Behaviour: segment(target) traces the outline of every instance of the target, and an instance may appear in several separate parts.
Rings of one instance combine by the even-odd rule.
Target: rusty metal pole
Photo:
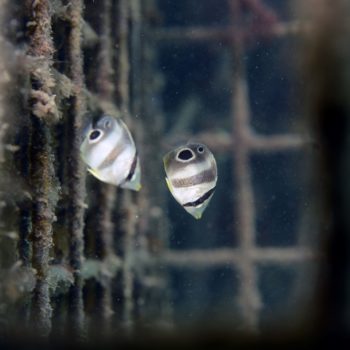
[[[132,251],[133,249],[133,242],[135,231],[135,205],[133,199],[133,194],[129,191],[124,191],[120,193],[121,201],[121,216],[120,227],[123,238],[123,246],[122,248],[124,261],[122,271],[122,282],[123,298],[124,302],[122,319],[126,327],[130,329],[133,323],[133,312],[134,308],[133,291],[133,285],[134,277],[132,269],[133,259]],[[117,64],[116,68],[118,81],[117,86],[117,94],[118,106],[123,116],[128,120],[130,109],[130,97],[129,93],[130,87],[130,78],[129,80],[130,67],[129,42],[128,44],[129,33],[130,5],[129,0],[120,0],[118,8],[118,17],[119,21],[118,26],[119,42]]]
[[[97,62],[98,62],[96,78],[97,94],[103,101],[113,104],[114,100],[115,85],[113,83],[113,51],[111,37],[112,0],[102,0],[98,8],[101,12],[100,17],[100,42],[98,50]],[[96,237],[96,252],[99,259],[107,261],[108,257],[113,254],[113,234],[114,224],[112,220],[113,209],[115,208],[116,200],[116,190],[115,186],[99,182],[97,185],[96,193],[98,206],[96,208],[96,221],[97,223],[95,231]],[[98,282],[99,297],[98,302],[99,313],[101,317],[102,324],[100,325],[101,331],[108,333],[110,326],[110,320],[113,313],[111,288],[112,278],[109,276],[104,276],[103,281]]]
[[[85,88],[84,79],[82,49],[82,42],[83,0],[71,0],[68,7],[70,30],[68,38],[68,75],[73,83],[73,94],[70,107],[68,125],[68,139],[70,152],[67,163],[67,175],[68,189],[70,194],[68,206],[68,215],[67,219],[70,244],[70,263],[74,273],[74,284],[70,290],[70,313],[71,323],[68,331],[79,337],[83,334],[84,326],[84,312],[82,291],[83,285],[83,280],[81,274],[81,268],[84,257],[83,258],[84,242],[83,237],[86,189],[85,184],[86,171],[80,156],[80,142],[79,140],[83,122],[83,116],[86,111],[86,102],[84,96],[84,90]]]
[[[234,193],[235,199],[235,210],[234,215],[238,232],[240,257],[238,261],[238,267],[241,281],[239,287],[239,292],[238,299],[243,318],[243,326],[242,328],[255,331],[258,327],[259,311],[261,305],[256,271],[252,255],[255,245],[255,218],[254,197],[251,177],[249,140],[250,132],[250,113],[247,80],[245,74],[245,67],[243,59],[244,53],[244,44],[243,39],[240,35],[236,35],[233,39],[232,44],[233,69],[232,120],[232,133],[235,143],[232,149],[232,154],[234,162],[234,169],[233,176],[235,183],[236,193]],[[241,18],[240,0],[230,0],[230,7],[231,15],[235,26],[239,26]]]
[[[36,65],[30,73],[32,88],[30,95],[32,131],[32,141],[30,151],[30,182],[32,189],[32,228],[31,237],[33,244],[32,266],[37,270],[37,282],[33,297],[32,312],[32,318],[35,322],[34,327],[38,332],[38,336],[48,336],[51,330],[51,322],[52,310],[49,291],[48,276],[50,249],[53,244],[52,233],[52,224],[55,219],[54,211],[57,200],[57,181],[55,177],[53,165],[54,160],[50,143],[51,139],[49,124],[55,114],[56,108],[52,89],[55,83],[51,75],[52,61],[54,50],[52,37],[50,5],[48,0],[26,1],[27,14],[30,20],[27,24],[29,40],[28,55],[41,62],[40,66]]]

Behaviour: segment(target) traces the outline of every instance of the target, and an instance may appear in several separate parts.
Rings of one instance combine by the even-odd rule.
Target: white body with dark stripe
[[[192,143],[182,146],[170,152],[164,156],[164,164],[166,175],[166,180],[170,191],[178,203],[182,205],[184,209],[197,219],[201,218],[202,214],[206,208],[215,190],[217,179],[217,168],[215,159],[213,155],[205,145]]]
[[[140,167],[135,145],[131,135],[127,127],[120,119],[116,119],[109,116],[104,116],[95,123],[90,125],[86,133],[80,148],[82,158],[89,167],[89,171],[100,180],[104,182],[125,188],[136,190],[140,190]]]

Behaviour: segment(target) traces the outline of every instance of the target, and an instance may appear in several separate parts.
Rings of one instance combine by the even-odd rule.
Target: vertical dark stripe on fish
[[[132,178],[135,172],[137,164],[138,156],[137,152],[135,152],[135,155],[133,161],[131,165],[130,170],[128,175],[124,181],[124,183],[130,181]]]
[[[214,193],[215,189],[215,187],[208,191],[202,196],[200,198],[193,202],[189,202],[182,205],[184,207],[196,207],[203,203],[205,201]]]
[[[213,165],[212,167],[201,172],[195,175],[184,178],[173,179],[171,182],[174,188],[182,188],[194,186],[199,184],[208,183],[215,181],[217,175],[216,173],[216,169]]]
[[[124,151],[125,147],[123,144],[119,144],[119,142],[112,150],[98,167],[99,170],[101,170],[112,165],[119,155]]]

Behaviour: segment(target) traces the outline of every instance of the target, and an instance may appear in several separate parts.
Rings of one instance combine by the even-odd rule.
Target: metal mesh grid
[[[157,24],[157,7],[155,2],[135,0],[71,1],[27,1],[25,10],[19,5],[29,30],[29,51],[17,55],[17,67],[24,62],[27,77],[31,77],[29,100],[22,101],[26,118],[19,136],[21,149],[20,169],[22,176],[30,178],[30,185],[35,189],[33,197],[21,199],[18,250],[22,266],[13,265],[23,283],[24,279],[35,282],[26,284],[20,293],[34,294],[20,311],[18,317],[25,315],[45,337],[52,331],[58,335],[67,333],[84,338],[87,332],[107,332],[112,326],[132,328],[140,320],[169,320],[171,313],[168,297],[167,274],[161,266],[205,267],[230,264],[236,268],[240,276],[238,301],[246,329],[257,330],[261,304],[256,267],[263,262],[289,264],[310,259],[313,255],[308,247],[300,245],[285,248],[263,247],[256,244],[255,201],[249,157],[254,152],[284,152],[302,147],[304,140],[295,134],[265,136],[258,134],[252,129],[249,93],[243,57],[246,41],[260,36],[281,37],[298,32],[301,27],[296,23],[271,22],[264,31],[247,28],[243,31],[235,25],[241,21],[240,3],[269,22],[270,10],[261,1],[236,0],[228,1],[233,24],[221,29],[200,27],[158,29]],[[157,46],[161,41],[187,41],[203,41],[222,40],[229,49],[233,58],[232,87],[231,134],[219,134],[204,132],[196,136],[215,151],[229,154],[236,164],[232,174],[237,192],[235,196],[238,240],[237,247],[205,250],[175,251],[168,248],[168,223],[165,217],[164,190],[146,175],[161,162],[160,148],[164,147],[162,110],[156,103],[150,102],[160,90],[159,74],[156,65]],[[127,117],[141,145],[141,155],[151,160],[145,164],[145,191],[138,197],[89,180],[85,186],[85,171],[79,156],[79,134],[86,110],[109,112]],[[66,142],[61,148],[50,141],[61,135]],[[102,329],[94,329],[97,321]],[[142,114],[142,123],[135,116]],[[58,190],[61,198],[56,203]],[[113,211],[117,202],[118,212]]]
[[[234,165],[232,175],[235,191],[233,195],[235,200],[234,211],[236,234],[238,238],[237,246],[233,248],[185,249],[168,250],[163,256],[166,263],[170,266],[177,267],[184,271],[188,269],[206,269],[218,266],[233,266],[238,273],[238,291],[237,302],[241,312],[243,324],[242,329],[259,330],[260,311],[262,306],[261,293],[257,277],[257,268],[263,264],[270,263],[279,266],[290,266],[298,262],[302,263],[314,258],[313,249],[300,243],[301,237],[297,239],[297,245],[284,247],[262,246],[257,242],[256,215],[256,195],[253,188],[251,156],[258,153],[268,154],[288,152],[300,149],[309,142],[297,134],[266,135],[258,134],[252,126],[249,93],[249,85],[246,74],[245,60],[247,43],[267,37],[271,40],[285,40],[292,35],[296,35],[303,29],[299,22],[282,22],[277,20],[278,14],[270,7],[259,1],[241,1],[233,0],[227,2],[231,23],[224,27],[187,26],[162,28],[154,33],[161,46],[175,41],[179,45],[185,45],[189,42],[223,43],[224,47],[221,52],[229,51],[233,62],[231,98],[231,135],[224,132],[203,131],[192,137],[209,145],[215,152],[227,155],[233,160]],[[252,17],[259,18],[261,28],[242,24],[246,15],[242,10],[242,5]],[[176,133],[178,126],[174,126],[175,132],[170,132],[170,136]],[[182,122],[180,118],[178,125]]]
[[[108,332],[108,326],[112,321],[116,324],[130,324],[135,314],[133,256],[137,214],[136,197],[128,193],[118,193],[119,212],[117,217],[113,217],[116,200],[115,188],[90,180],[86,184],[85,175],[86,171],[79,154],[81,129],[84,125],[86,112],[95,113],[103,112],[128,118],[141,99],[139,91],[133,91],[133,102],[129,98],[131,84],[130,73],[133,69],[130,56],[139,61],[139,42],[129,42],[134,37],[139,37],[140,1],[102,1],[98,3],[78,0],[68,1],[29,1],[25,3],[5,2],[0,3],[9,13],[5,20],[10,21],[13,16],[23,16],[24,30],[19,19],[14,30],[22,34],[5,33],[4,38],[14,58],[13,66],[24,65],[25,70],[9,71],[11,78],[23,75],[30,78],[29,99],[22,99],[24,117],[20,116],[21,127],[17,139],[20,149],[19,169],[23,177],[33,189],[25,200],[20,200],[18,245],[19,261],[12,267],[18,275],[18,292],[22,295],[33,291],[33,295],[7,321],[11,323],[24,315],[26,320],[23,324],[24,331],[34,327],[40,336],[67,334],[80,338],[86,337],[89,332],[94,335]],[[21,39],[28,42],[28,51],[16,51],[15,46]],[[120,305],[113,305],[112,293],[119,295]],[[96,65],[85,59],[88,55],[97,61]],[[118,232],[119,242],[115,242],[114,231]],[[12,294],[4,288],[4,292],[11,300]],[[16,128],[8,119],[4,121],[11,127]],[[113,309],[119,310],[117,314],[113,314]],[[23,287],[25,280],[31,281]],[[3,108],[10,106],[3,103]]]

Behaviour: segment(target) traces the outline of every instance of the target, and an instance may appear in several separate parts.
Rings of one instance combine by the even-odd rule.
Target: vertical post
[[[70,101],[71,102],[69,114],[68,127],[68,140],[70,152],[67,163],[67,176],[68,190],[70,194],[68,206],[68,216],[67,220],[70,243],[70,263],[74,273],[74,284],[70,290],[70,320],[71,318],[70,330],[74,335],[81,336],[84,328],[84,314],[82,290],[83,284],[81,273],[81,267],[83,259],[84,242],[83,238],[85,203],[86,192],[85,185],[85,168],[80,157],[80,145],[79,138],[83,122],[83,116],[86,110],[86,102],[84,98],[84,79],[82,49],[81,43],[83,3],[83,0],[71,0],[68,7],[70,24],[70,30],[68,40],[68,64],[69,70],[68,74],[73,83],[73,96]]]
[[[133,108],[135,115],[139,115],[146,132],[141,133],[142,151],[142,159],[147,160],[142,163],[143,177],[143,188],[140,194],[138,203],[140,214],[138,226],[138,246],[154,257],[168,247],[169,231],[167,215],[164,211],[166,207],[166,186],[159,185],[164,181],[162,162],[162,142],[164,131],[164,116],[158,103],[154,103],[154,96],[159,95],[160,83],[162,77],[157,66],[157,48],[154,39],[154,33],[157,25],[154,21],[154,16],[157,12],[157,1],[150,0],[146,2],[138,0],[134,0],[132,9],[133,21],[134,25],[132,34],[133,50],[139,60],[137,72],[133,67],[132,76]],[[157,264],[144,270],[138,277],[141,283],[140,298],[147,298],[147,302],[143,301],[140,311],[143,318],[147,321],[151,320],[159,326],[171,323],[170,291],[168,281],[168,272]],[[147,279],[159,282],[145,286]],[[147,292],[142,294],[143,289],[147,288]],[[135,56],[132,61],[135,62]]]
[[[97,88],[97,92],[101,98],[108,101],[112,101],[114,96],[115,87],[112,81],[113,74],[112,55],[113,49],[111,39],[111,34],[112,0],[102,0],[99,8],[101,12],[100,17],[100,42],[98,56],[97,78],[96,79]]]
[[[130,19],[129,34],[129,54],[130,70],[129,85],[130,103],[129,108],[135,122],[133,125],[134,129],[134,133],[137,142],[139,158],[143,159],[142,147],[140,147],[142,143],[143,130],[139,119],[136,122],[136,118],[140,117],[140,100],[141,72],[140,52],[141,48],[140,37],[140,7],[139,0],[131,0],[129,3],[129,15]],[[136,272],[129,284],[132,286],[133,314],[135,322],[140,320],[140,306],[142,303],[140,301],[142,287],[137,282],[137,277]],[[140,199],[142,195],[142,190],[132,201],[135,209],[134,213],[131,213],[130,222],[133,226],[132,230],[134,231],[132,241],[133,246],[129,248],[134,251],[134,256],[140,252],[142,255],[142,249],[144,247],[136,243],[136,226],[139,221],[134,218],[137,214],[136,210],[139,206]],[[138,272],[141,270],[141,266],[136,266]],[[144,171],[142,174],[142,179],[144,179]],[[142,233],[138,232],[138,238]],[[135,260],[133,264],[135,267]]]
[[[97,91],[98,96],[104,101],[113,103],[114,91],[115,89],[112,80],[113,74],[112,55],[111,30],[112,4],[111,0],[102,0],[98,8],[101,12],[100,17],[100,42],[98,55],[97,59],[98,63],[96,79]],[[95,185],[97,185],[96,194],[97,198],[96,217],[97,224],[95,229],[96,239],[96,252],[98,257],[102,260],[106,260],[109,256],[113,254],[113,230],[114,226],[112,220],[112,214],[116,197],[116,190],[114,186],[100,182]],[[109,323],[112,313],[111,277],[105,276],[99,287],[98,307],[102,320],[101,330],[108,333]]]
[[[30,75],[32,87],[31,100],[32,142],[30,152],[30,182],[32,190],[32,228],[31,237],[33,244],[32,266],[37,270],[37,282],[33,296],[32,317],[35,322],[34,326],[41,336],[47,336],[51,330],[51,319],[52,311],[50,300],[48,280],[49,252],[53,243],[52,236],[52,224],[55,219],[54,210],[57,199],[57,181],[54,174],[53,157],[50,142],[50,131],[48,123],[55,109],[54,96],[51,89],[55,85],[51,75],[52,58],[54,50],[51,32],[51,17],[48,0],[27,1],[26,6],[28,18],[29,43],[28,54],[41,61],[40,67],[34,67]]]
[[[249,330],[256,330],[258,323],[258,314],[260,306],[260,298],[257,283],[257,278],[256,271],[251,254],[254,248],[255,240],[255,212],[251,177],[249,153],[250,115],[247,81],[245,74],[245,67],[243,59],[244,53],[244,46],[243,37],[238,35],[233,38],[232,45],[233,69],[232,119],[232,136],[235,141],[232,151],[234,163],[234,170],[233,175],[235,183],[236,194],[235,216],[237,219],[237,229],[239,240],[240,257],[238,264],[240,276],[239,303],[243,317],[244,327]],[[240,0],[230,0],[230,4],[231,16],[235,26],[239,25],[241,19]]]
[[[0,93],[1,91],[0,98],[0,121],[3,122],[3,118],[5,113],[4,108],[4,103],[5,103],[4,99],[3,94],[2,95],[6,82],[6,76],[4,76],[4,72],[6,72],[6,62],[4,57],[2,53],[0,56],[0,68],[2,73],[0,76]],[[3,34],[4,21],[6,13],[7,1],[1,1],[0,4],[0,48],[3,49],[4,43],[4,38],[2,32]],[[2,141],[3,134],[4,133],[0,132],[0,162],[3,162],[4,160]],[[2,49],[1,52],[3,52]]]
[[[123,253],[124,261],[122,272],[123,303],[123,313],[122,318],[124,323],[127,328],[131,327],[133,320],[134,301],[133,300],[133,284],[134,278],[132,268],[132,261],[133,257],[132,253],[133,247],[132,248],[135,231],[135,206],[133,200],[131,191],[124,191],[120,193],[121,203],[121,219],[120,225],[123,238],[123,245],[122,249]],[[116,66],[117,80],[117,96],[118,106],[122,114],[128,120],[130,107],[130,99],[129,95],[130,91],[130,60],[128,39],[130,34],[129,31],[130,5],[129,0],[120,0],[118,10],[118,31],[119,47]]]
[[[4,142],[5,142],[4,138],[7,127],[5,120],[6,110],[5,103],[6,105],[6,100],[5,93],[7,86],[6,86],[10,79],[8,75],[6,61],[4,44],[5,40],[3,36],[4,22],[6,14],[6,9],[7,1],[2,1],[4,2],[0,2],[0,73],[0,135],[0,170],[2,170],[5,161]],[[6,206],[6,202],[3,197],[3,190],[1,187],[0,192],[0,222],[4,221],[3,216],[3,208]],[[0,228],[1,229],[2,224]]]
[[[19,218],[19,233],[18,248],[19,258],[24,266],[29,267],[31,264],[31,252],[30,233],[32,225],[31,210],[31,201],[29,197],[29,193],[26,193],[24,199],[19,205],[20,209]],[[20,168],[21,176],[25,179],[30,179],[30,157],[31,131],[31,127],[29,119],[23,127],[20,133],[20,149],[19,153],[20,163]]]
[[[117,65],[116,69],[117,73],[117,82],[116,86],[117,90],[116,92],[117,96],[117,103],[122,113],[127,115],[129,111],[129,72],[130,68],[129,59],[129,51],[128,42],[129,28],[128,24],[129,20],[129,4],[128,0],[119,0],[118,5],[118,33],[119,45],[117,55]]]
[[[6,19],[11,18],[12,12],[9,8],[10,2],[7,0],[0,2],[0,73],[0,164],[5,161],[4,138],[11,127],[10,122],[13,116],[8,109],[9,105],[9,91],[13,91],[13,83],[16,73],[13,71],[14,67],[10,67],[13,53],[10,52],[6,44]],[[31,266],[31,244],[29,236],[32,228],[31,215],[31,206],[32,204],[29,192],[25,192],[23,197],[19,204],[19,217],[18,222],[19,237],[17,245],[19,258],[23,266],[27,267]],[[17,154],[19,161],[19,170],[22,178],[26,181],[30,178],[30,155],[31,133],[31,118],[27,118],[21,121],[21,129],[19,130],[20,148]],[[31,83],[27,79],[26,89],[31,90]],[[0,197],[0,217],[3,203]],[[35,52],[31,53],[35,56]],[[24,101],[25,104],[29,101]],[[6,174],[1,175],[6,177]],[[25,109],[27,112],[27,105]]]

